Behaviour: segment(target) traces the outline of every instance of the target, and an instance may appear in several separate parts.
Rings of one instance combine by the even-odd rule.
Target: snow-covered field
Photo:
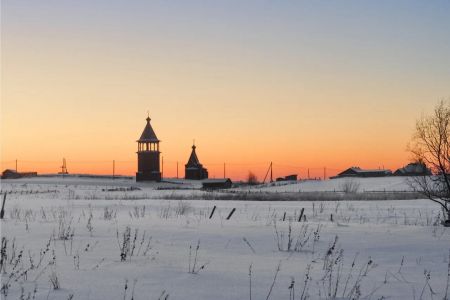
[[[412,181],[406,177],[401,177],[393,176],[391,177],[367,178],[338,178],[330,180],[320,181],[322,180],[306,180],[294,182],[284,181],[286,182],[276,182],[264,185],[263,187],[258,186],[254,187],[240,188],[244,190],[259,190],[267,192],[321,192],[325,191],[329,192],[334,191],[342,191],[347,182],[356,182],[359,192],[370,191],[409,191],[413,190],[408,182]]]
[[[7,195],[5,219],[1,221],[2,250],[1,299],[301,299],[443,299],[448,285],[450,230],[439,225],[441,211],[435,204],[425,200],[315,202],[311,201],[255,202],[240,201],[168,200],[156,199],[172,193],[205,193],[200,191],[167,189],[180,183],[139,185],[127,180],[36,178],[2,181],[2,190],[15,192]],[[271,191],[318,191],[339,190],[340,181],[307,182],[263,188]],[[397,178],[387,179],[364,179],[360,185],[361,190],[406,190],[406,185]],[[132,186],[138,186],[140,190],[127,190]],[[195,188],[195,184],[187,184],[187,188]],[[305,212],[299,223],[302,208]],[[214,205],[216,210],[210,219]],[[235,212],[226,220],[235,207]]]

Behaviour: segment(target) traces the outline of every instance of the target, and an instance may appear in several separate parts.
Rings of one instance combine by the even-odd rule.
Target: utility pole
[[[113,160],[113,181],[115,177],[115,160]]]
[[[310,171],[308,167],[307,174],[308,172],[307,178],[310,179]]]
[[[226,166],[224,162],[223,169],[223,175],[225,179],[226,177]]]
[[[177,180],[179,178],[178,167],[178,160],[177,162],[177,166],[176,164],[177,168],[176,167],[177,174]]]
[[[18,171],[18,166],[17,168],[18,162],[17,158],[15,161],[15,166],[16,174]]]
[[[326,167],[324,167],[324,175],[323,179],[326,180]]]
[[[271,161],[270,168],[270,181],[272,184],[273,180],[273,165]]]
[[[270,171],[270,182],[273,182],[272,166],[272,162],[270,162],[269,168],[267,170],[266,174],[262,183],[266,183],[265,182],[269,174]]]

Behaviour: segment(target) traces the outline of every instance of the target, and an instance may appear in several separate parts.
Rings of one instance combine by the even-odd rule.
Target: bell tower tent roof
[[[151,121],[150,117],[147,117],[146,119],[147,123],[138,141],[136,142],[160,142],[160,141],[157,137],[151,125],[150,126],[150,121]]]

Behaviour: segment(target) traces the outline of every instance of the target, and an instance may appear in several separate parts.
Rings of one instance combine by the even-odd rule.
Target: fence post
[[[210,214],[209,218],[210,220],[213,216],[216,209],[216,206],[214,206]]]
[[[231,211],[226,219],[227,220],[229,220],[233,214],[235,212],[236,208],[233,208],[232,211]]]
[[[0,219],[3,219],[4,217],[4,208],[6,200],[6,195],[8,194],[4,193],[2,207],[0,213]]]
[[[302,208],[298,219],[298,222],[300,222],[303,216],[304,212],[304,208]]]

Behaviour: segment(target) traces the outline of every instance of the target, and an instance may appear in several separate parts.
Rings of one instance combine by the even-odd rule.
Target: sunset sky
[[[57,172],[64,156],[70,173],[111,174],[112,160],[116,160],[116,173],[131,174],[136,172],[136,141],[144,128],[148,110],[165,159],[164,176],[175,176],[177,160],[180,165],[180,176],[184,176],[184,167],[195,139],[200,160],[209,170],[211,177],[223,177],[223,162],[227,164],[227,175],[235,179],[244,178],[250,169],[262,180],[269,163],[273,160],[275,177],[297,172],[303,179],[309,167],[312,176],[323,176],[324,166],[328,176],[353,165],[365,168],[398,168],[410,160],[407,147],[417,119],[423,113],[430,112],[439,99],[450,97],[450,1],[153,1],[36,1],[2,0],[1,5],[1,151],[2,169],[13,168],[17,158],[20,171]]]

